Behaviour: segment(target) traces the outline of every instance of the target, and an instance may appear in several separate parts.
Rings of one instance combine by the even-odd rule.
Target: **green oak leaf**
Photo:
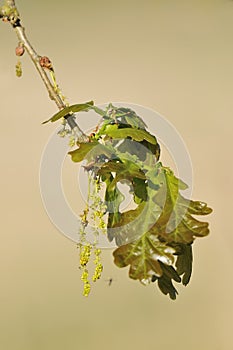
[[[78,149],[68,152],[68,153],[71,157],[73,162],[80,162],[84,160],[89,152],[95,147],[97,147],[99,144],[99,142],[94,140],[94,141],[86,143],[78,143]]]
[[[117,223],[115,220],[114,225],[108,225],[108,233],[111,232],[111,237],[115,236],[114,237],[117,245],[119,246],[127,243],[138,238],[152,228],[153,229],[154,225],[158,219],[161,214],[161,206],[163,202],[164,198],[160,198],[160,202],[158,205],[154,200],[154,199],[158,193],[160,186],[161,179],[161,175],[157,176],[157,171],[155,166],[154,173],[155,176],[148,181],[144,173],[140,176],[135,172],[131,178],[129,173],[124,178],[131,182],[131,190],[137,190],[133,193],[135,202],[138,205],[136,209],[134,209],[122,212],[120,216],[118,216],[119,220]],[[114,185],[116,183],[117,179],[122,180],[121,174],[116,173],[114,181]]]
[[[104,135],[106,135],[111,138],[120,139],[125,139],[128,137],[132,138],[134,141],[138,141],[139,142],[145,140],[152,144],[156,145],[157,141],[155,137],[145,130],[140,129],[128,128],[118,128],[118,124],[110,125],[108,124],[103,131],[102,131]]]
[[[129,242],[133,241],[139,237],[141,237],[144,232],[147,232],[148,228],[148,225],[142,216],[146,211],[144,201],[136,207],[138,208],[119,213],[116,221],[113,222],[108,219],[108,225],[107,229],[108,237],[111,237],[111,240],[115,239],[116,245],[119,246],[127,244]],[[110,213],[109,216],[110,219]]]
[[[146,284],[150,282],[153,275],[162,276],[163,272],[160,262],[164,261],[168,264],[172,264],[174,260],[173,249],[165,244],[160,242],[157,238],[146,233],[139,239],[133,242],[126,245],[121,246],[113,252],[114,259],[114,263],[119,267],[125,267],[130,265],[129,273],[129,277],[135,280],[139,280],[141,283]]]
[[[158,161],[158,160],[160,156],[160,147],[158,143],[154,144],[151,143],[145,140],[144,140],[140,142],[135,142],[130,139],[124,139],[117,148],[119,152],[123,153],[121,154],[127,153],[136,156],[139,161],[143,162],[147,161],[148,157],[151,161],[153,155],[153,158],[154,162]]]
[[[128,108],[120,107],[121,108],[117,108],[116,113],[114,117],[118,124],[129,126],[133,127],[131,128],[142,129],[146,129],[147,126],[146,125],[142,118],[137,115],[134,111]]]
[[[145,130],[147,126],[146,125],[142,118],[137,115],[134,111],[128,108],[121,107],[119,108],[115,107],[110,104],[104,113],[102,113],[103,117],[103,123],[100,129],[100,132],[103,132],[104,128],[109,124],[116,124],[120,126],[122,128],[127,127],[131,127],[137,129],[143,129]]]
[[[148,199],[147,188],[148,185],[145,180],[141,178],[135,177],[132,181],[132,188],[131,193],[133,194],[134,202],[137,204],[139,204],[144,201],[145,203]]]
[[[121,214],[119,208],[120,208],[120,204],[124,201],[125,197],[124,196],[120,191],[117,186],[117,184],[114,180],[114,177],[110,174],[105,174],[105,181],[104,181],[106,185],[105,196],[106,211],[109,213],[107,227],[111,227],[115,225],[120,219]],[[110,242],[114,239],[114,236],[112,236],[110,231],[108,231],[108,238]]]
[[[92,101],[87,102],[82,104],[77,104],[69,106],[68,106],[64,108],[54,115],[49,119],[48,120],[43,122],[42,124],[45,124],[49,122],[54,122],[62,118],[62,117],[66,117],[67,115],[72,114],[77,112],[86,111],[90,110],[94,104],[94,102]]]
[[[175,177],[174,173],[169,169],[161,166],[161,170],[164,175],[166,180],[160,188],[157,197],[162,194],[166,194],[166,201],[160,217],[154,227],[154,234],[159,235],[168,242],[175,242],[188,244],[193,242],[196,237],[205,237],[209,232],[208,223],[200,221],[194,218],[191,214],[200,215],[205,215],[211,213],[211,208],[207,207],[207,204],[202,202],[190,201],[184,198],[179,192],[180,188],[185,190],[186,185],[181,181]]]
[[[103,175],[111,173],[116,173],[115,176],[114,180],[112,183],[112,185],[122,180],[127,180],[132,181],[134,177],[135,178],[146,180],[146,177],[143,171],[134,163],[130,161],[123,159],[120,161],[111,160],[103,164],[99,170],[98,171],[98,175]]]
[[[183,285],[185,285],[186,286],[189,282],[191,277],[192,271],[192,264],[193,260],[192,249],[192,245],[190,244],[184,245],[186,244],[184,244],[180,245],[181,252],[177,254],[178,256],[176,262],[176,266],[178,275],[183,275],[182,280]]]
[[[77,144],[78,148],[72,151],[68,152],[69,155],[71,155],[72,161],[76,162],[80,162],[86,160],[90,163],[94,163],[93,164],[97,172],[97,170],[105,165],[105,159],[114,158],[114,150],[113,148],[103,144],[94,139],[93,138],[90,142],[84,143],[77,142]]]
[[[162,293],[166,295],[169,294],[170,298],[173,300],[175,300],[178,293],[173,284],[173,280],[179,283],[181,282],[181,279],[177,272],[174,268],[173,266],[164,264],[165,263],[160,262],[160,264],[162,271],[162,276],[158,277],[154,275],[152,277],[152,282],[158,281],[158,286]]]

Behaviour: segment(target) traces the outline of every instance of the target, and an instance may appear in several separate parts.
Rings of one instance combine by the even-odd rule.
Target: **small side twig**
[[[52,83],[48,75],[46,70],[53,71],[52,62],[46,57],[40,57],[34,49],[30,43],[25,33],[25,29],[21,24],[19,13],[14,0],[5,0],[5,5],[0,8],[0,18],[2,18],[4,22],[9,22],[15,30],[20,46],[24,48],[30,57],[44,84],[49,94],[49,97],[56,103],[57,107],[61,110],[66,106],[56,88]],[[89,139],[80,128],[75,121],[72,115],[67,118],[67,122],[72,130],[75,132],[77,139],[81,142],[87,142]],[[49,65],[45,64],[47,58]]]

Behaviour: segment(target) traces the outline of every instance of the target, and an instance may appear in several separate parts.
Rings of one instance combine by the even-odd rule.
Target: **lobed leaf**
[[[115,116],[116,120],[119,124],[130,126],[133,128],[140,129],[146,129],[147,126],[140,116],[139,116],[132,110],[128,108],[120,107],[122,108],[118,108]]]
[[[72,114],[77,112],[86,111],[90,110],[94,104],[94,102],[92,101],[87,102],[82,104],[77,104],[69,106],[66,107],[58,112],[49,119],[48,120],[43,122],[42,124],[45,124],[49,122],[54,122],[62,118],[62,117],[66,117],[67,115]]]
[[[145,140],[152,144],[156,145],[157,141],[155,137],[145,130],[140,129],[128,128],[118,128],[118,127],[117,123],[113,125],[107,125],[105,129],[101,132],[111,138],[121,139],[125,139],[128,137],[132,138],[134,141],[138,141],[139,142]]]
[[[71,155],[72,161],[75,162],[80,162],[84,160],[87,155],[92,149],[98,145],[99,145],[99,142],[94,140],[94,141],[86,143],[78,143],[78,149],[68,152],[69,155]]]
[[[161,267],[160,261],[165,259],[167,263],[171,263],[175,260],[172,254],[173,250],[165,244],[161,242],[153,236],[151,236],[148,234],[144,234],[140,239],[131,243],[122,246],[118,248],[113,252],[114,260],[115,264],[119,267],[124,267],[130,265],[129,273],[129,277],[135,280],[138,280],[143,283],[148,283],[153,275],[162,276],[163,271]]]
[[[158,285],[163,294],[167,295],[168,293],[172,300],[175,300],[178,293],[173,284],[172,281],[173,280],[179,283],[181,280],[175,269],[171,266],[166,265],[160,262],[163,273],[162,276],[158,278]]]
[[[193,242],[196,237],[205,237],[209,232],[208,223],[199,221],[192,216],[193,212],[196,215],[205,215],[212,211],[205,203],[189,201],[179,194],[180,186],[183,190],[185,184],[175,177],[172,171],[167,168],[161,167],[161,171],[163,171],[166,181],[160,189],[161,193],[166,193],[166,201],[161,215],[154,228],[154,232],[160,236],[168,242],[175,242],[188,244]]]
[[[187,244],[189,245],[182,245],[181,248],[182,249],[180,255],[179,253],[176,262],[177,273],[181,276],[182,274],[183,276],[182,281],[183,285],[187,285],[189,282],[191,277],[192,271],[192,263],[193,259],[192,252],[192,248],[191,244]]]

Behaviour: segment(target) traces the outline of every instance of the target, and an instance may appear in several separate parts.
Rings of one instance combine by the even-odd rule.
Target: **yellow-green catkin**
[[[101,189],[100,185],[99,178],[95,178],[89,173],[88,186],[88,193],[87,204],[81,216],[81,222],[79,234],[80,234],[80,242],[78,246],[80,254],[80,269],[82,272],[81,279],[83,283],[83,295],[88,296],[91,290],[91,285],[89,279],[89,272],[87,266],[90,260],[91,254],[95,255],[94,256],[94,261],[93,261],[95,269],[92,277],[92,281],[95,282],[100,279],[103,270],[103,266],[101,260],[101,249],[97,248],[98,242],[98,238],[100,233],[106,233],[106,224],[104,220],[104,215],[106,208],[103,202],[100,197],[99,193]],[[86,234],[85,230],[89,222],[89,218],[93,227],[93,233],[95,238],[93,244],[88,243],[86,239]]]
[[[83,289],[83,295],[87,297],[89,295],[91,288],[90,283],[88,279],[88,274],[89,276],[88,270],[85,268],[84,268],[82,273],[81,280],[82,280],[84,284]]]
[[[19,59],[15,67],[16,69],[16,75],[17,77],[21,77],[22,75],[22,65],[20,60]]]
[[[92,277],[93,282],[95,282],[99,279],[100,279],[102,271],[103,271],[103,265],[102,265],[100,257],[101,251],[100,249],[95,248],[94,252],[95,256],[94,265],[95,263],[95,267],[96,265],[94,273]]]
[[[69,147],[71,147],[71,148],[75,146],[76,144],[76,140],[74,135],[71,135],[69,139]]]
[[[91,195],[92,203],[91,207],[92,211],[92,218],[94,222],[94,226],[96,229],[97,236],[99,233],[106,234],[106,224],[103,217],[106,210],[106,206],[103,202],[99,194],[99,193],[101,189],[99,177],[95,179],[93,179],[93,184],[92,182],[93,190]]]
[[[83,294],[84,296],[88,296],[90,292],[91,288],[91,286],[88,278],[89,276],[89,272],[87,266],[89,262],[91,254],[92,246],[92,245],[88,243],[84,245],[80,243],[79,245],[80,253],[80,268],[82,272],[81,279],[81,280],[83,283]]]
[[[80,264],[81,268],[82,268],[86,267],[89,261],[91,253],[92,248],[91,244],[87,244],[85,245],[81,245],[80,248]]]
[[[101,249],[97,248],[99,234],[102,233],[102,234],[106,234],[106,224],[103,217],[106,210],[106,207],[101,198],[99,193],[101,189],[99,177],[94,179],[92,179],[92,190],[91,197],[92,203],[91,207],[92,211],[92,219],[94,223],[94,232],[95,238],[94,247],[94,254],[95,256],[94,261],[95,269],[94,273],[92,277],[92,281],[95,282],[100,279],[103,270],[103,266],[101,260]]]
[[[83,294],[84,296],[88,297],[89,294],[91,289],[91,286],[89,281],[88,281],[84,283]]]
[[[80,232],[79,230],[80,238],[80,243],[78,244],[79,250],[80,259],[79,264],[80,262],[80,268],[82,272],[81,279],[83,283],[83,295],[87,297],[89,295],[91,288],[91,286],[88,278],[89,274],[87,267],[88,262],[89,262],[92,249],[92,245],[89,243],[87,243],[85,229],[88,224],[89,203],[90,191],[90,186],[88,186],[88,199],[86,207],[84,210],[82,215],[80,215],[81,219]]]

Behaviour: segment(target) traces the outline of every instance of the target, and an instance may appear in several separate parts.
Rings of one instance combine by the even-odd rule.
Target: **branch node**
[[[40,55],[39,59],[39,63],[42,68],[45,68],[53,71],[52,63],[50,59],[46,56],[41,57]]]

